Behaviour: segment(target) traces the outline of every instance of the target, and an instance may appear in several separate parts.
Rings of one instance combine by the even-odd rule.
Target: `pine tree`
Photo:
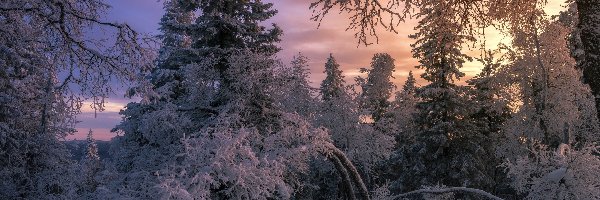
[[[389,106],[389,99],[395,86],[390,79],[393,78],[393,73],[395,70],[394,59],[387,54],[383,53],[374,54],[371,64],[371,70],[368,70],[368,76],[365,83],[362,86],[362,95],[364,107],[369,110],[374,121],[377,122],[383,117]]]

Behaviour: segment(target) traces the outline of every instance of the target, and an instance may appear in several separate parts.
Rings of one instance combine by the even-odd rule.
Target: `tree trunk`
[[[576,0],[579,19],[578,27],[581,31],[580,36],[584,52],[583,61],[579,67],[583,70],[583,81],[590,86],[592,93],[595,98],[596,111],[600,111],[600,0]],[[600,120],[600,112],[598,112],[598,117]]]

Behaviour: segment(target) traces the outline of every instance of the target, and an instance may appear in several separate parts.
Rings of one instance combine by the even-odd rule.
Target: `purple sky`
[[[310,59],[311,82],[317,87],[324,77],[324,64],[329,53],[333,53],[345,74],[347,82],[352,82],[353,78],[359,74],[358,70],[363,67],[368,67],[372,56],[376,53],[389,53],[396,61],[395,83],[400,88],[410,70],[414,70],[417,77],[420,72],[413,67],[418,63],[411,56],[410,45],[413,41],[407,36],[414,32],[415,19],[400,25],[398,34],[391,33],[379,30],[379,44],[374,44],[366,47],[362,45],[358,46],[353,31],[345,31],[349,21],[347,16],[332,13],[324,19],[319,29],[316,22],[310,20],[311,12],[308,8],[311,0],[267,0],[267,2],[273,2],[275,7],[280,12],[268,23],[276,23],[283,29],[284,35],[280,44],[283,50],[277,56],[287,63],[296,53],[301,52]],[[139,32],[151,34],[158,34],[158,23],[164,12],[162,8],[162,1],[150,0],[106,0],[113,7],[106,13],[108,21],[126,22]],[[116,86],[121,87],[115,95],[109,98],[106,111],[95,115],[92,109],[85,107],[82,114],[77,117],[82,122],[77,125],[78,132],[74,135],[67,137],[68,140],[77,139],[84,139],[89,129],[93,129],[95,138],[101,140],[108,140],[117,134],[109,132],[114,126],[120,122],[121,117],[118,113],[126,103],[137,100],[123,98],[124,86]],[[479,66],[475,63],[468,63],[462,70],[469,77],[479,72]],[[499,41],[506,41],[496,33],[491,36],[486,36],[491,48]],[[560,0],[550,0],[550,12],[561,9],[559,4]]]

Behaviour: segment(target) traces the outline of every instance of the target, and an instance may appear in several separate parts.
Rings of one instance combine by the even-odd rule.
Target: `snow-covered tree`
[[[574,68],[575,60],[570,57],[566,42],[567,35],[570,30],[559,23],[554,22],[546,25],[544,31],[534,40],[528,43],[524,41],[515,41],[516,51],[509,54],[512,63],[504,69],[507,77],[508,84],[517,85],[520,96],[518,101],[522,102],[514,116],[506,126],[505,132],[513,137],[511,141],[518,143],[520,137],[539,142],[552,148],[556,148],[563,140],[565,125],[570,127],[573,141],[582,144],[596,141],[598,124],[594,123],[596,119],[593,107],[593,98],[588,87],[577,81],[581,74]],[[519,148],[507,147],[507,150],[514,150]],[[530,53],[536,51],[540,53]]]
[[[334,58],[331,54],[325,65],[325,70],[326,76],[321,85],[320,91],[323,99],[319,108],[319,114],[315,123],[316,126],[321,126],[328,129],[334,144],[344,152],[356,164],[360,171],[362,177],[369,183],[376,178],[373,174],[376,165],[381,161],[386,159],[389,155],[394,144],[393,137],[376,130],[369,124],[364,124],[361,118],[362,114],[360,107],[360,101],[358,95],[352,95],[344,84],[342,73]],[[328,196],[325,198],[336,198],[345,196],[343,188],[338,188],[336,183],[339,179],[333,177],[317,183],[321,190],[314,196]],[[315,164],[323,165],[315,167],[315,177],[321,177],[334,171],[333,166],[326,165],[323,162]]]
[[[294,113],[295,112],[309,120],[314,121],[316,115],[318,104],[315,93],[317,89],[310,86],[309,77],[310,73],[308,70],[308,58],[300,53],[294,57],[289,66],[284,66],[276,70],[276,78],[280,80],[279,83],[279,91],[276,98],[286,112]]]
[[[138,72],[148,67],[147,59],[152,55],[141,43],[141,36],[125,24],[111,23],[101,21],[101,15],[109,6],[98,0],[74,1],[69,0],[53,1],[26,0],[22,1],[8,0],[0,2],[0,72],[2,80],[0,118],[2,141],[2,159],[0,178],[10,181],[3,182],[0,197],[6,199],[74,198],[75,192],[73,171],[74,163],[69,160],[69,153],[58,140],[74,132],[75,116],[79,113],[83,100],[90,97],[96,110],[102,110],[103,98],[113,92],[108,81],[116,79],[123,81],[135,80]],[[113,43],[104,43],[103,39],[86,39],[86,32],[91,28],[97,28],[115,33]]]
[[[277,10],[272,9],[273,3],[265,3],[259,0],[240,1],[209,0],[205,1],[192,2],[190,6],[192,6],[201,13],[189,28],[189,34],[192,38],[192,48],[198,50],[194,53],[201,60],[211,57],[216,62],[213,67],[219,76],[219,88],[227,90],[231,81],[227,75],[228,71],[227,60],[230,55],[234,54],[240,49],[248,49],[259,54],[274,55],[280,50],[275,44],[280,41],[280,37],[282,33],[281,29],[274,23],[270,29],[259,23],[267,20],[276,14]],[[228,95],[221,93],[219,98],[213,104],[218,105],[222,99],[225,104]]]
[[[294,174],[299,173],[305,170],[302,163],[306,163],[312,148],[311,137],[322,141],[327,135],[323,131],[313,128],[297,114],[289,114],[272,105],[269,99],[275,92],[276,79],[273,73],[276,62],[269,56],[262,55],[247,51],[232,55],[228,60],[230,81],[230,88],[236,91],[231,93],[230,102],[219,108],[220,113],[204,127],[196,132],[191,133],[190,137],[184,140],[186,158],[182,164],[175,166],[173,174],[162,174],[164,187],[178,195],[191,195],[198,198],[247,198],[251,199],[274,198],[290,198],[293,194],[294,189],[300,186],[294,185]]]
[[[484,52],[483,58],[479,58],[477,59],[483,66],[482,72],[466,82],[472,87],[470,102],[474,102],[472,106],[473,110],[471,116],[472,118],[476,119],[476,123],[479,123],[480,131],[484,132],[492,137],[498,138],[498,135],[504,123],[510,116],[510,99],[503,97],[503,92],[505,88],[498,82],[502,81],[498,74],[500,73],[501,65],[502,60],[494,60],[494,52],[488,50]]]
[[[341,70],[339,69],[339,65],[336,61],[331,53],[325,65],[325,69],[326,77],[321,84],[320,89],[323,101],[325,101],[342,96],[345,92],[344,77]]]
[[[600,120],[600,50],[600,2],[592,0],[575,0],[578,16],[577,29],[574,31],[578,33],[581,46],[581,48],[583,54],[582,59],[578,66],[583,72],[583,81],[590,86],[591,91],[595,98],[595,101],[597,116]]]
[[[105,184],[106,193],[114,193],[122,197],[145,198],[152,198],[156,193],[154,186],[160,182],[154,173],[166,168],[182,158],[175,155],[181,154],[185,150],[180,140],[194,127],[188,113],[184,112],[189,106],[185,102],[189,101],[187,93],[189,86],[185,85],[187,80],[185,66],[192,63],[190,49],[191,38],[184,30],[193,23],[194,17],[193,11],[188,4],[182,1],[166,1],[164,5],[165,13],[161,19],[160,26],[162,43],[157,60],[157,66],[151,70],[147,80],[141,80],[138,86],[131,89],[129,95],[139,95],[143,98],[141,103],[130,103],[119,113],[124,116],[123,121],[112,131],[122,131],[124,135],[113,139],[118,149],[114,152],[116,173],[121,174],[111,179],[108,175]],[[202,83],[198,83],[198,88],[202,89]],[[201,106],[204,102],[194,102]]]
[[[274,54],[279,50],[275,45],[281,32],[277,27],[268,30],[260,24],[275,14],[271,4],[258,1],[233,1],[214,0],[198,2],[178,2],[185,6],[185,11],[197,12],[198,16],[188,25],[180,24],[175,27],[182,27],[184,38],[190,37],[190,47],[175,47],[176,51],[190,54],[171,53],[176,71],[171,72],[181,75],[181,81],[172,83],[181,84],[182,93],[176,93],[177,87],[158,87],[166,89],[159,92],[145,92],[149,95],[159,95],[158,102],[139,106],[131,105],[124,112],[126,121],[118,127],[125,132],[124,140],[126,149],[121,157],[129,163],[120,166],[126,178],[117,178],[114,190],[118,190],[124,197],[143,198],[176,198],[185,199],[200,198],[245,199],[290,198],[302,187],[301,181],[302,173],[307,173],[308,159],[318,153],[343,161],[345,171],[356,172],[347,159],[331,144],[325,131],[311,126],[308,120],[297,114],[292,114],[281,105],[287,97],[281,97],[280,62],[274,59]],[[303,57],[294,61],[294,77],[305,79]],[[299,80],[291,89],[307,89],[305,80]],[[350,173],[358,186],[360,177]],[[168,94],[184,94],[176,99]],[[360,194],[368,195],[362,186]],[[172,76],[161,76],[171,80]]]
[[[413,95],[416,94],[417,88],[416,83],[416,79],[415,79],[412,71],[409,71],[409,73],[405,82],[402,89],[402,93],[401,94]]]
[[[361,86],[362,88],[361,99],[363,108],[368,110],[373,120],[377,122],[384,116],[390,104],[389,99],[396,86],[390,81],[393,77],[393,73],[395,70],[394,59],[389,55],[385,53],[378,53],[373,56],[371,63],[371,69],[364,71],[368,73],[367,78]]]
[[[386,131],[394,134],[398,145],[403,145],[413,143],[417,127],[415,123],[414,116],[417,112],[417,108],[416,106],[419,100],[416,96],[417,87],[416,84],[416,80],[413,75],[412,71],[410,71],[402,89],[396,92],[394,101],[391,102],[391,106],[388,112],[389,114],[389,118],[384,120],[389,130]]]
[[[466,61],[471,61],[470,57],[461,52],[461,46],[475,38],[463,33],[466,29],[461,26],[465,19],[452,17],[458,15],[458,9],[447,9],[452,2],[425,2],[421,7],[418,15],[421,19],[417,27],[418,32],[410,37],[416,38],[416,42],[413,46],[413,56],[419,59],[420,65],[416,67],[426,70],[420,77],[430,82],[417,90],[417,97],[422,100],[417,104],[418,111],[415,121],[419,129],[413,144],[399,148],[391,159],[391,174],[398,179],[393,182],[392,186],[395,191],[407,191],[420,188],[423,184],[431,186],[441,184],[452,186],[463,186],[487,189],[491,188],[494,182],[490,173],[495,166],[486,165],[490,153],[484,147],[489,140],[486,134],[479,131],[476,123],[470,118],[471,108],[468,97],[468,88],[453,83],[465,75],[459,70]]]
[[[88,133],[86,141],[87,141],[86,151],[85,152],[85,156],[82,161],[82,170],[84,179],[83,184],[87,192],[94,192],[99,183],[96,179],[96,177],[102,168],[100,158],[98,154],[98,148],[95,140],[93,137],[93,133],[91,128]]]
[[[572,28],[557,21],[553,22],[541,19],[533,23],[543,31],[524,32],[517,33],[522,35],[533,34],[528,41],[525,36],[517,37],[513,43],[513,49],[508,54],[509,64],[500,68],[500,76],[504,76],[505,82],[505,87],[517,94],[515,100],[521,103],[514,108],[515,112],[512,118],[507,121],[502,131],[505,138],[497,153],[504,158],[511,184],[520,194],[531,199],[549,197],[562,199],[595,198],[595,194],[588,188],[598,184],[590,179],[580,177],[576,178],[569,177],[569,173],[586,174],[588,170],[594,170],[597,166],[596,156],[592,156],[593,148],[592,142],[597,141],[598,126],[594,106],[594,99],[588,86],[579,81],[581,74],[575,67],[577,61],[570,57],[567,40]],[[576,168],[568,163],[578,163]],[[565,152],[567,148],[569,157]],[[583,187],[578,185],[588,185]]]
[[[532,144],[529,148],[529,155],[520,157],[514,161],[507,161],[504,166],[508,169],[508,177],[512,179],[514,188],[527,199],[596,199],[600,197],[599,189],[600,185],[598,170],[600,170],[600,160],[597,155],[598,151],[598,146],[586,146],[578,150],[574,149],[569,145],[564,143],[554,150],[545,145],[539,144]]]

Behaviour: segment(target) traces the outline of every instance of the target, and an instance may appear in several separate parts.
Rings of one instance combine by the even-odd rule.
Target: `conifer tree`
[[[392,126],[389,131],[395,135],[397,147],[400,146],[409,144],[414,142],[414,138],[416,133],[415,130],[417,127],[415,123],[414,116],[417,112],[416,104],[418,103],[418,99],[416,96],[417,87],[416,85],[416,81],[411,70],[408,75],[407,79],[404,84],[402,90],[396,92],[394,101],[391,104],[391,108],[389,109],[390,117],[390,126]]]
[[[339,69],[339,65],[336,61],[331,53],[325,65],[325,69],[326,77],[321,84],[320,89],[323,101],[328,101],[332,99],[332,98],[336,98],[342,96],[345,89],[344,82],[345,84],[344,77],[341,70]]]
[[[310,73],[308,70],[308,58],[299,52],[292,60],[289,67],[285,66],[278,69],[276,74],[276,78],[279,79],[279,87],[282,87],[276,97],[284,110],[291,113],[295,112],[309,120],[314,121],[315,119],[318,105],[317,100],[315,97],[316,88],[310,87],[309,77]]]
[[[409,73],[405,82],[402,89],[402,93],[404,94],[408,94],[413,95],[416,93],[417,89],[416,83],[416,79],[415,79],[412,71],[409,71]]]
[[[150,198],[156,194],[150,192],[152,187],[158,183],[158,178],[152,174],[157,173],[182,158],[174,156],[183,153],[184,149],[181,140],[187,131],[193,127],[188,113],[183,112],[179,109],[187,108],[187,90],[184,66],[191,64],[190,39],[185,30],[194,20],[193,11],[186,2],[173,0],[164,2],[165,13],[161,19],[160,26],[162,43],[157,60],[157,66],[151,70],[147,80],[141,81],[140,85],[130,90],[128,96],[139,95],[143,98],[141,103],[134,102],[127,104],[126,108],[119,113],[125,117],[112,131],[123,131],[123,136],[114,138],[118,150],[112,155],[116,158],[115,166],[122,179],[114,180],[109,185],[117,187],[121,185],[129,185],[124,189],[108,188],[111,192],[125,197]],[[194,102],[201,105],[203,102]]]
[[[373,56],[371,63],[371,68],[368,72],[368,76],[365,83],[362,86],[362,96],[364,107],[369,110],[374,121],[377,122],[383,117],[389,106],[389,99],[395,86],[390,79],[393,78],[393,73],[395,70],[394,59],[386,53],[378,53]]]
[[[422,100],[417,104],[418,112],[415,118],[415,122],[419,128],[415,143],[399,149],[392,158],[392,174],[396,174],[397,179],[392,186],[396,191],[407,191],[416,189],[424,185],[444,184],[444,185],[473,187],[488,189],[495,183],[484,167],[485,151],[481,151],[481,142],[486,137],[478,132],[475,126],[468,117],[470,112],[466,94],[467,88],[453,83],[465,75],[459,70],[466,61],[471,61],[470,57],[461,52],[461,45],[474,39],[461,33],[465,30],[461,26],[462,21],[453,17],[457,11],[450,9],[445,9],[448,5],[441,2],[430,2],[422,5],[419,17],[418,32],[410,37],[418,40],[413,46],[413,57],[419,59],[420,65],[416,67],[426,70],[420,77],[430,82],[417,91],[417,97]]]
[[[276,75],[279,62],[273,58],[278,49],[275,43],[282,31],[276,26],[267,30],[261,23],[275,14],[271,4],[256,0],[239,1],[210,0],[197,2],[181,2],[186,11],[199,12],[191,25],[181,25],[184,34],[191,40],[189,48],[180,48],[183,54],[173,52],[175,66],[180,65],[176,73],[182,75],[182,81],[175,80],[172,85],[180,84],[184,92],[176,93],[177,87],[168,87],[170,83],[163,85],[166,90],[149,94],[159,94],[159,99],[169,94],[185,94],[181,96],[174,95],[182,101],[166,99],[164,104],[150,105],[155,111],[145,114],[145,106],[130,106],[125,112],[127,122],[117,127],[125,131],[125,139],[133,141],[129,152],[141,152],[136,154],[125,154],[125,158],[133,161],[138,168],[134,170],[126,169],[128,178],[119,181],[128,188],[117,188],[125,197],[144,198],[256,199],[271,198],[291,198],[294,190],[303,187],[298,183],[309,156],[323,150],[328,142],[326,132],[312,127],[304,117],[284,111],[279,104],[278,92],[281,87]],[[294,76],[305,77],[299,69]],[[173,80],[171,76],[162,76]],[[298,60],[298,67],[303,64]]]
[[[96,177],[99,172],[101,168],[100,158],[98,154],[98,148],[95,140],[93,137],[93,133],[91,128],[88,133],[86,141],[87,141],[85,156],[83,159],[83,165],[84,185],[88,193],[89,192],[94,192],[99,183],[96,181]]]
[[[597,114],[597,118],[600,119],[600,66],[600,41],[600,2],[593,0],[575,0],[578,16],[577,30],[583,52],[583,58],[578,66],[583,72],[583,81],[590,86],[593,96],[594,94]]]
[[[93,161],[95,162],[100,160],[100,158],[98,154],[98,148],[95,139],[94,139],[92,130],[90,129],[87,135],[86,142],[87,140],[86,154],[85,159],[88,160]]]

